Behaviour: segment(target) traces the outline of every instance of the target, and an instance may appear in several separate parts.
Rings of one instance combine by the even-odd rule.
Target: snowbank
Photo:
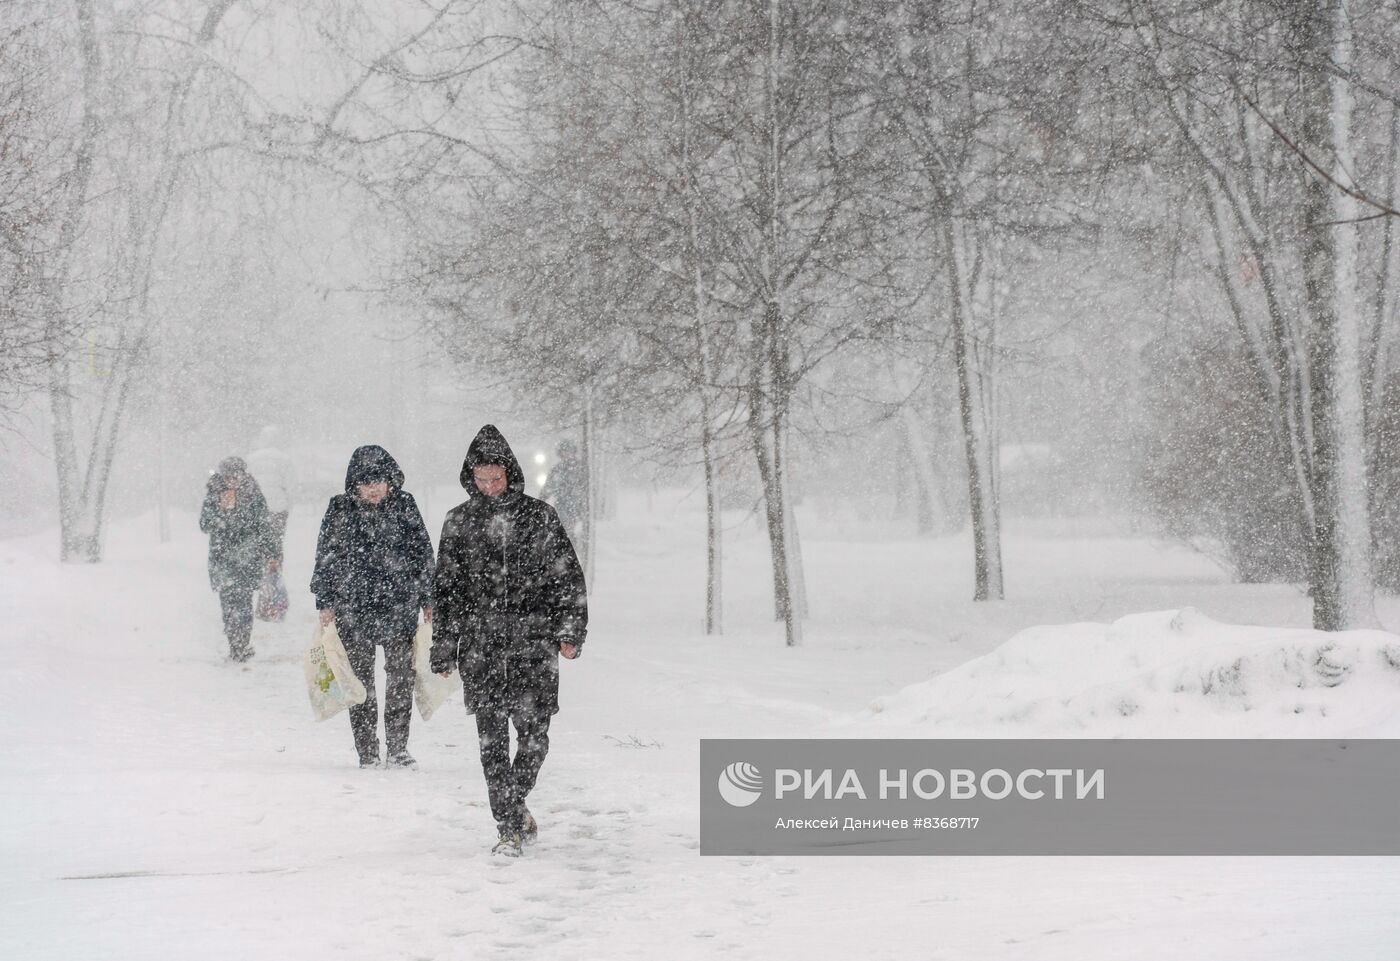
[[[1020,632],[997,649],[944,674],[876,700],[863,719],[882,729],[875,736],[1004,737],[1400,737],[1400,637],[1380,630],[1327,633],[1313,630],[1230,625],[1214,621],[1190,607],[1181,610],[1131,615],[1111,624],[1087,623],[1036,627]]]

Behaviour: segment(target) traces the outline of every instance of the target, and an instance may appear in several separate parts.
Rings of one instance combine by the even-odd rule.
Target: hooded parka
[[[432,605],[433,550],[414,497],[403,489],[404,475],[398,464],[381,446],[369,445],[355,449],[346,472],[345,493],[330,499],[321,527],[311,588],[319,610],[333,609],[336,625],[354,673],[366,689],[366,701],[349,708],[351,726],[361,766],[374,766],[380,760],[377,736],[378,708],[374,669],[376,645],[383,647],[385,662],[384,726],[390,764],[405,766],[414,763],[407,751],[411,714],[414,674],[412,656],[419,609]],[[358,497],[358,486],[382,482],[388,484],[388,494],[374,505]]]
[[[221,462],[209,479],[200,516],[200,529],[209,535],[208,570],[212,590],[222,592],[230,589],[245,590],[250,594],[257,586],[269,560],[278,555],[277,536],[270,523],[269,513],[263,494],[241,458],[231,457]],[[231,481],[234,486],[235,496],[233,509],[223,510],[219,503]]]
[[[587,604],[584,577],[574,549],[553,507],[524,493],[524,474],[510,446],[497,428],[486,424],[469,446],[459,479],[471,497],[448,513],[441,536],[434,585],[436,611],[433,628],[432,667],[439,672],[455,667],[461,672],[468,713],[484,710],[514,713],[520,708],[548,715],[558,712],[558,653],[561,642],[582,646],[587,628]],[[476,488],[472,468],[485,464],[498,464],[507,470],[508,489],[498,497],[486,497]]]
[[[390,633],[412,637],[420,608],[432,605],[433,548],[414,497],[403,489],[404,474],[394,458],[377,444],[356,448],[347,469],[344,493],[331,498],[321,525],[311,586],[318,609],[334,608],[337,619],[384,621],[391,627]],[[357,497],[358,485],[386,481],[390,492],[375,506]]]

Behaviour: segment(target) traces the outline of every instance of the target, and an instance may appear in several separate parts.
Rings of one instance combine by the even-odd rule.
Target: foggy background
[[[568,3],[88,0],[57,4],[13,0],[2,5],[6,345],[0,535],[65,525],[65,554],[100,557],[103,525],[120,516],[187,524],[211,468],[274,424],[297,463],[301,510],[337,493],[352,448],[382,443],[401,461],[433,531],[452,500],[465,444],[484,421],[496,422],[531,462],[567,437],[587,444],[601,519],[621,488],[679,486],[768,523],[776,580],[800,579],[800,537],[791,510],[895,540],[977,529],[978,597],[1001,597],[1000,526],[1064,520],[1064,530],[1142,532],[1187,542],[1245,581],[1395,583],[1392,410],[1396,174],[1400,22],[1392,5],[1223,3],[1203,12],[1174,2],[894,3]],[[1374,542],[1374,573],[1357,568],[1357,544]],[[1331,377],[1335,357],[1354,359],[1354,379]]]

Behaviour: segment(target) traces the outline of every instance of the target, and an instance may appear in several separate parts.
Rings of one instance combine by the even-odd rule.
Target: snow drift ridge
[[[1130,615],[1110,624],[1088,623],[1035,627],[1019,632],[997,649],[941,675],[876,700],[866,718],[882,728],[899,727],[910,736],[973,737],[1400,737],[1400,636],[1380,631],[1323,632],[1312,630],[1222,624],[1187,607],[1181,610]]]

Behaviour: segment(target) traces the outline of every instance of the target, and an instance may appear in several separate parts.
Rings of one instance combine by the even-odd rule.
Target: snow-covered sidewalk
[[[788,652],[761,615],[766,588],[760,538],[730,541],[731,634],[716,640],[698,636],[693,525],[662,512],[625,514],[602,549],[590,644],[581,660],[564,666],[563,706],[533,805],[543,827],[539,843],[518,863],[489,857],[492,833],[470,720],[453,704],[412,733],[419,771],[358,771],[346,721],[313,722],[302,685],[299,655],[313,625],[305,584],[315,521],[306,508],[294,515],[287,548],[294,609],[286,625],[255,627],[256,658],[245,670],[223,662],[215,600],[204,577],[203,541],[188,523],[172,545],[155,545],[146,524],[116,524],[107,563],[94,568],[58,566],[48,537],[0,542],[0,706],[5,734],[0,782],[0,957],[17,959],[760,958],[1068,958],[1391,959],[1400,945],[1400,865],[1393,859],[896,858],[702,859],[697,855],[697,747],[700,737],[927,736],[948,732],[1009,736],[983,702],[960,712],[946,700],[958,688],[1011,700],[1034,693],[1046,734],[1059,735],[1123,696],[1109,676],[1063,692],[1083,709],[1050,710],[1056,693],[1007,679],[1043,674],[1031,638],[942,678],[929,677],[986,652],[1032,610],[1046,619],[1116,621],[1119,603],[1182,607],[1234,596],[1240,610],[1275,609],[1280,623],[1297,623],[1297,606],[1282,591],[1232,588],[1190,557],[1141,548],[1138,589],[1104,589],[1120,563],[1049,543],[1020,551],[1022,603],[975,610],[957,598],[959,555],[944,544],[877,545],[811,538],[808,565],[815,613],[810,647]],[[1386,676],[1368,660],[1384,648],[1383,635],[1358,655],[1363,705],[1344,718],[1351,731],[1395,732]],[[1142,718],[1166,716],[1151,701],[1122,735],[1150,734]],[[1077,576],[1089,588],[1067,595],[1062,586]],[[1306,692],[1312,705],[1330,696],[1326,687]]]

